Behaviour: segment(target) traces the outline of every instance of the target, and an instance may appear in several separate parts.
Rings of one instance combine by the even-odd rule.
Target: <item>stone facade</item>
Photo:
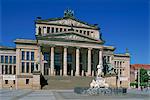
[[[12,66],[16,66],[15,73],[11,74],[12,73],[5,73],[11,75],[15,75],[16,81],[12,87],[21,88],[30,88],[39,89],[39,75],[33,73],[35,70],[39,72],[43,75],[56,76],[54,75],[67,76],[95,76],[97,72],[96,67],[98,64],[103,63],[105,71],[104,74],[105,75],[109,74],[111,77],[109,81],[107,77],[110,84],[113,80],[113,87],[116,83],[116,77],[112,76],[112,73],[109,73],[109,69],[112,68],[111,71],[116,71],[118,78],[117,83],[119,87],[128,87],[129,81],[128,81],[130,74],[129,75],[130,65],[130,54],[114,54],[115,47],[111,46],[105,46],[101,36],[100,28],[96,25],[91,25],[85,22],[83,22],[77,19],[72,15],[68,16],[65,15],[63,18],[56,18],[44,20],[42,19],[38,19],[34,22],[36,27],[35,32],[36,40],[18,39],[15,40],[16,48],[13,49],[13,55],[16,56],[16,63]],[[6,74],[1,70],[0,78],[3,83],[0,87],[10,87],[11,85],[7,86],[4,81],[2,76]],[[5,55],[5,52],[3,52],[2,47],[0,55]],[[11,51],[5,48],[8,56]],[[0,62],[0,67],[2,70],[2,62]]]

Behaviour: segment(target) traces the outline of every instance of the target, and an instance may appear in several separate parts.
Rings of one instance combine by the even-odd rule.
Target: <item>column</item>
[[[36,35],[38,35],[39,31],[39,27],[36,26]]]
[[[51,74],[53,77],[54,73],[54,47],[51,47]]]
[[[99,65],[103,65],[103,61],[102,50],[99,50]]]
[[[120,87],[120,64],[118,60],[117,62],[118,74],[118,87]]]
[[[79,48],[76,48],[76,76],[79,76],[79,64],[80,58],[79,60],[80,53],[79,52]]]
[[[64,47],[64,51],[63,60],[63,75],[66,76],[67,76],[67,49],[68,48]]]
[[[21,50],[17,48],[16,53],[16,75],[19,75],[21,71],[21,57],[22,53],[21,55]]]
[[[93,49],[89,48],[88,49],[88,76],[91,76],[91,50]]]

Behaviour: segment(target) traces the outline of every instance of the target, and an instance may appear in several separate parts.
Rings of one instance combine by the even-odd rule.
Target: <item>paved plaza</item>
[[[133,91],[133,90],[128,93],[124,95],[98,95],[94,96],[84,95],[76,94],[72,91],[74,90],[12,90],[4,89],[6,90],[2,89],[4,90],[0,90],[0,100],[149,100],[150,97],[149,94],[150,91],[139,93],[141,92],[137,92]]]

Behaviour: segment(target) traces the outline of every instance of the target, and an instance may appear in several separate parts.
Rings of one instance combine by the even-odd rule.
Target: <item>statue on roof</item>
[[[68,17],[73,18],[74,16],[74,11],[70,9],[68,9],[64,11],[64,17]]]

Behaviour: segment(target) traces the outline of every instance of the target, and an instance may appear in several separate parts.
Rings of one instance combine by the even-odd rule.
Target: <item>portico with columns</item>
[[[103,61],[99,61],[102,60],[100,56],[102,56],[101,51],[102,53],[102,47],[92,48],[90,46],[86,48],[81,46],[69,46],[52,44],[48,46],[47,44],[43,44],[42,43],[44,41],[38,41],[40,45],[41,44],[41,55],[44,56],[41,60],[42,65],[41,66],[41,71],[43,75],[48,75],[53,76],[57,75],[64,76],[92,76],[96,75],[96,66],[102,62]],[[46,55],[48,58],[50,59],[46,59]],[[96,55],[93,55],[94,54]]]

